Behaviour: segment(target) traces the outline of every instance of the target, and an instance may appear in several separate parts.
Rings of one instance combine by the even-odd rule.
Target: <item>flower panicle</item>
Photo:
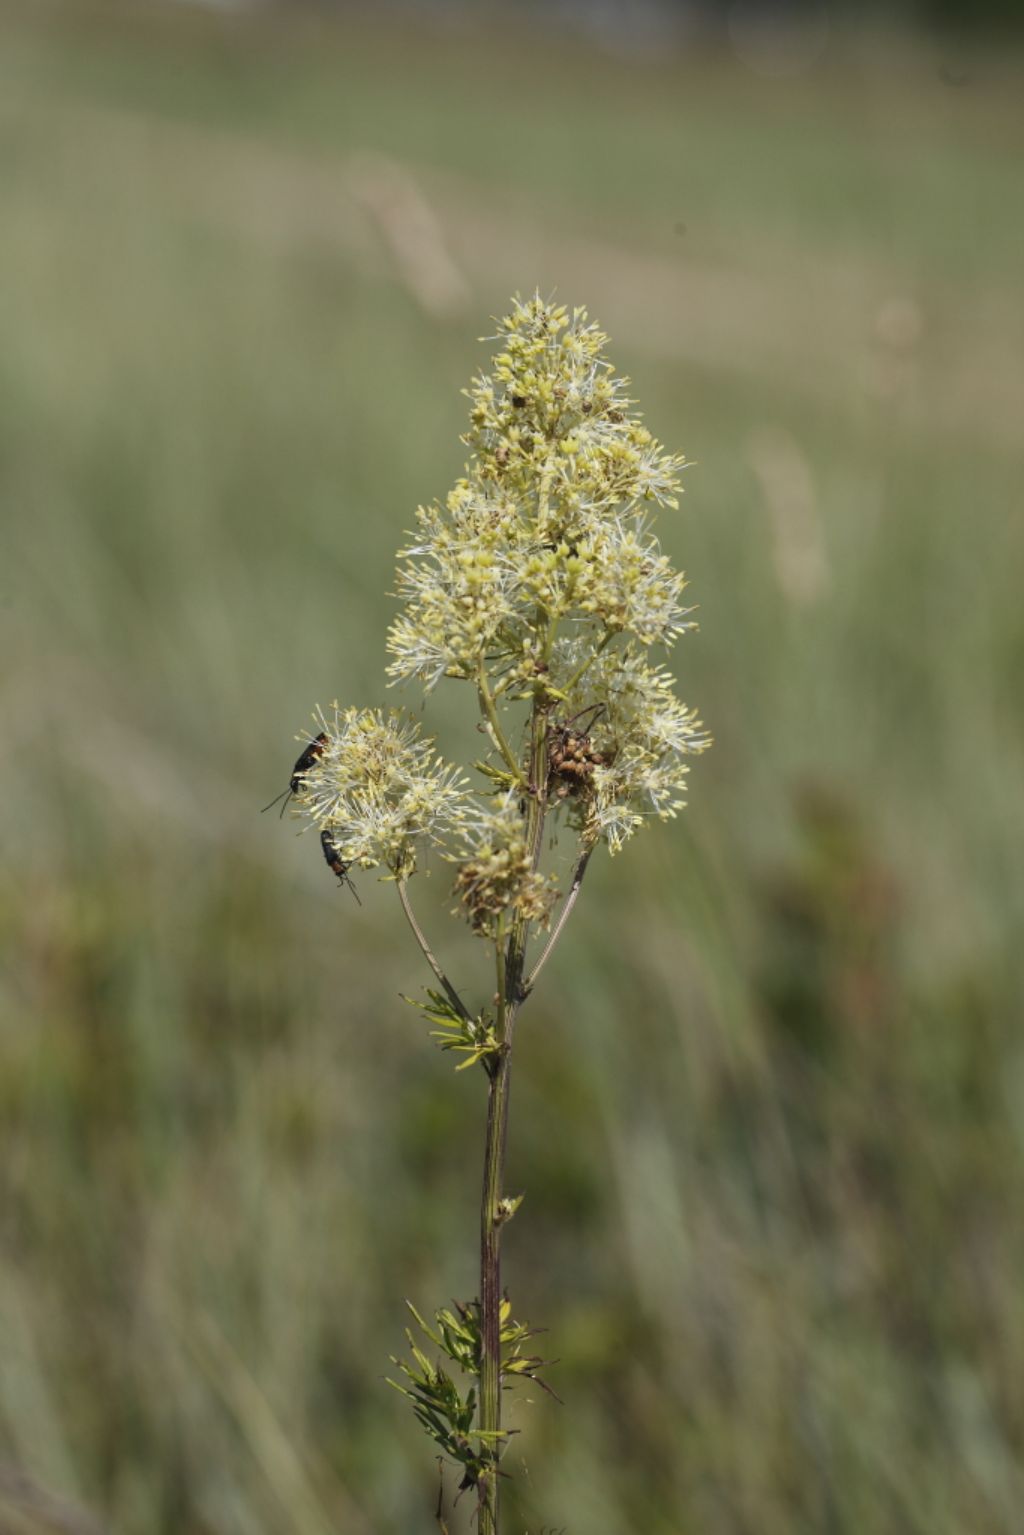
[[[645,424],[606,354],[607,337],[582,308],[569,308],[536,295],[516,299],[495,332],[496,355],[469,386],[468,463],[445,498],[420,506],[400,556],[394,591],[401,605],[388,634],[390,684],[416,680],[430,693],[444,678],[468,681],[479,694],[500,779],[498,799],[469,792],[467,781],[399,711],[340,710],[316,716],[327,743],[303,778],[298,806],[330,834],[344,861],[396,870],[414,868],[418,851],[433,845],[458,860],[457,898],[478,931],[491,931],[511,908],[542,921],[550,902],[514,838],[524,835],[521,794],[512,815],[499,797],[505,786],[525,784],[526,759],[517,778],[514,756],[523,748],[500,737],[500,719],[519,701],[543,697],[554,734],[582,715],[588,728],[564,743],[556,800],[574,826],[618,851],[640,825],[673,816],[683,807],[688,760],[711,742],[695,713],[677,698],[671,673],[649,653],[667,649],[696,626],[685,577],[662,550],[652,524],[656,508],[676,505],[685,457],[665,451]]]

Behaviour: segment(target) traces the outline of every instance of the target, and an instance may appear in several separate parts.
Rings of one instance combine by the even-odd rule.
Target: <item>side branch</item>
[[[519,994],[519,1000],[523,1001],[529,996],[543,967],[554,949],[577,900],[585,873],[596,843],[590,842],[582,848],[573,873],[572,882],[555,926],[532,972],[523,984]]]
[[[614,636],[613,631],[609,630],[605,634],[597,646],[582,662],[563,687],[561,691],[566,697],[570,695],[592,664],[598,659]]]
[[[407,882],[405,877],[399,876],[396,882],[400,901],[409,925],[424,956],[438,981],[461,1018],[466,1022],[472,1021],[472,1017],[459,995],[447,977],[433,953],[413,913],[406,888]]]
[[[518,783],[524,783],[522,768],[511,748],[502,728],[493,696],[491,692],[483,660],[479,664],[476,680],[481,709],[489,725],[495,745]]]

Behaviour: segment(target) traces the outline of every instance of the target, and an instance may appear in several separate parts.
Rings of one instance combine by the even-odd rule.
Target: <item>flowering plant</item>
[[[532,1331],[514,1319],[500,1282],[501,1231],[520,1204],[502,1189],[514,1025],[574,906],[590,859],[599,844],[615,855],[644,824],[673,817],[683,805],[688,758],[710,744],[694,712],[677,699],[670,671],[650,655],[693,627],[683,579],[661,551],[651,525],[655,508],[675,506],[684,458],[666,453],[646,428],[603,352],[607,339],[580,308],[570,312],[535,295],[500,321],[492,369],[472,381],[467,470],[442,503],[419,508],[415,535],[399,556],[398,593],[404,603],[387,640],[393,681],[419,681],[429,694],[442,679],[467,683],[475,695],[488,744],[475,787],[400,713],[338,708],[319,715],[291,782],[297,809],[315,823],[334,872],[381,867],[393,881],[412,931],[439,984],[421,1006],[440,1045],[461,1055],[459,1068],[481,1065],[489,1092],[483,1180],[480,1295],[429,1323],[413,1312],[419,1330],[470,1383],[465,1388],[409,1335],[410,1361],[396,1361],[418,1419],[478,1495],[480,1535],[498,1533],[502,1387],[521,1377],[536,1378],[543,1361],[523,1350]],[[493,950],[495,987],[485,1006],[472,1009],[450,983],[411,910],[409,886],[431,847],[453,864],[456,908]],[[568,833],[574,847],[568,889],[560,896],[555,876],[541,867],[546,834]],[[534,935],[547,935],[528,966]]]

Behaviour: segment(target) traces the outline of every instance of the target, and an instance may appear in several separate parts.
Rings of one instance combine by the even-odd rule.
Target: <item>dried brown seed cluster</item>
[[[548,755],[549,770],[548,783],[548,797],[559,799],[578,796],[588,787],[595,767],[608,761],[606,754],[593,750],[589,733],[576,731],[570,726],[555,727],[549,742]]]
[[[518,910],[527,920],[546,923],[557,892],[552,884],[534,869],[524,839],[517,838],[507,846],[483,848],[478,856],[460,865],[452,889],[463,908],[474,931],[483,935],[493,934],[498,919],[509,907]]]

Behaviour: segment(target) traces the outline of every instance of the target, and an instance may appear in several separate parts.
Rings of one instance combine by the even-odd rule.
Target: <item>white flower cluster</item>
[[[594,825],[613,853],[650,817],[671,819],[685,805],[684,790],[688,756],[704,750],[711,743],[696,714],[676,697],[673,676],[664,667],[652,666],[641,651],[605,651],[598,657],[566,703],[570,715],[588,710],[597,715],[589,731],[594,747],[606,759],[593,770],[593,799],[590,811]]]
[[[422,739],[416,722],[403,719],[396,711],[340,709],[336,702],[328,714],[318,710],[315,718],[320,729],[312,744],[320,746],[311,765],[300,777],[296,798],[301,809],[325,832],[344,863],[370,868],[383,864],[395,873],[409,873],[414,868],[418,844],[445,845],[448,838],[462,827],[473,803],[460,770],[444,762],[429,740]]]
[[[479,666],[496,653],[516,679],[530,678],[545,662],[555,628],[597,619],[607,631],[636,637],[642,644],[669,643],[691,624],[680,597],[686,581],[670,566],[649,526],[650,504],[674,505],[683,458],[665,454],[630,405],[625,386],[602,356],[606,338],[579,308],[571,313],[537,299],[517,304],[500,328],[504,348],[495,360],[493,376],[480,376],[471,387],[471,429],[465,439],[474,456],[444,504],[419,508],[417,537],[402,553],[397,590],[406,603],[389,636],[392,678],[417,678],[432,688],[442,676],[476,679]]]

